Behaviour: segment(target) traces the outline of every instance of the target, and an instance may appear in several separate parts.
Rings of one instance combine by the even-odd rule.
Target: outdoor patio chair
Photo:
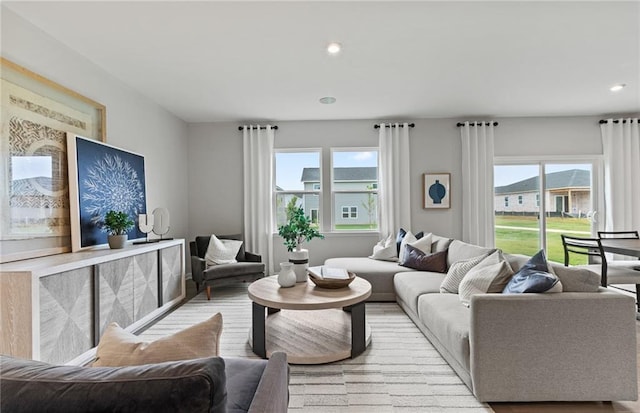
[[[631,267],[627,265],[617,265],[608,262],[601,242],[600,238],[587,238],[577,237],[561,234],[564,251],[564,265],[569,267],[570,254],[575,254],[588,256],[590,262],[597,262],[584,265],[576,265],[576,267],[580,267],[588,269],[601,275],[601,284],[604,288],[611,284],[635,284],[636,288],[636,303],[640,312],[640,271],[636,271]]]
[[[192,278],[196,285],[198,293],[201,287],[206,287],[207,299],[211,300],[211,287],[225,285],[241,281],[247,282],[256,280],[264,277],[265,265],[261,261],[261,256],[245,250],[244,242],[236,256],[237,263],[213,265],[207,268],[206,263],[204,258],[207,251],[211,236],[197,236],[194,241],[190,241],[190,246]],[[216,236],[220,239],[244,240],[240,234]]]

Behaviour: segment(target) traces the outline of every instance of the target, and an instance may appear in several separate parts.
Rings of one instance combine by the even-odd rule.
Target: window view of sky
[[[539,165],[496,165],[494,168],[494,181],[495,187],[508,185],[539,175]],[[567,170],[576,169],[591,170],[591,164],[557,164],[553,165],[547,164],[545,171],[547,174]]]
[[[318,152],[277,152],[275,155],[276,185],[284,190],[303,190],[303,185],[301,181],[302,171],[305,167],[313,167],[318,168],[320,163],[320,158]],[[353,152],[333,151],[333,167],[366,167],[377,166],[378,161],[376,152]]]

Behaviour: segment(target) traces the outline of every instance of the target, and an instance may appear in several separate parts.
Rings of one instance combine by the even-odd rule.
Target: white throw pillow
[[[471,297],[476,294],[497,293],[502,293],[502,291],[512,277],[514,273],[509,264],[502,256],[501,251],[498,250],[488,256],[468,272],[461,281],[459,287],[459,299],[465,306],[469,306]]]
[[[243,242],[239,240],[219,239],[214,235],[212,235],[205,255],[205,259],[207,267],[215,265],[224,264],[237,263],[236,256]]]
[[[373,248],[373,253],[369,258],[377,260],[390,261],[397,261],[397,248],[394,236],[390,235],[389,237],[378,242]]]
[[[418,249],[427,254],[431,254],[432,233],[425,234],[422,238],[418,239],[409,231],[408,231],[403,239],[401,244],[399,258],[399,262],[404,262],[405,258],[406,249],[405,248],[406,245],[410,245]]]
[[[458,261],[451,265],[447,273],[440,286],[440,293],[447,293],[458,294],[460,283],[468,272],[482,261],[488,255],[480,255],[480,256]]]

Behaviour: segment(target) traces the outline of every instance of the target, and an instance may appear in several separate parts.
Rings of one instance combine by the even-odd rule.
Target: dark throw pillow
[[[445,273],[447,270],[447,254],[448,250],[430,254],[425,253],[421,250],[410,245],[405,245],[406,252],[404,255],[404,259],[399,265],[414,269],[421,271],[428,271],[441,273]]]
[[[549,291],[559,282],[558,277],[548,271],[549,270],[544,250],[540,250],[539,252],[529,259],[511,279],[502,292],[504,294],[537,293],[543,293]]]

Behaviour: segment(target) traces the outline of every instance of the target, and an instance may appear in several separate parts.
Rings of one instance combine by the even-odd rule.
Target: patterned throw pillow
[[[460,283],[468,272],[482,261],[487,255],[481,255],[469,259],[458,261],[452,264],[447,273],[440,286],[440,293],[447,293],[458,294]]]
[[[235,263],[237,262],[236,257],[244,241],[228,239],[220,239],[213,235],[212,234],[205,257],[207,267],[215,265]]]
[[[122,329],[117,323],[111,323],[107,328],[101,338],[96,351],[96,359],[92,367],[110,367],[129,366],[208,357],[219,356],[220,338],[223,322],[221,313],[217,313],[209,319],[182,330],[172,335],[164,337],[152,342],[145,342],[139,337]]]

